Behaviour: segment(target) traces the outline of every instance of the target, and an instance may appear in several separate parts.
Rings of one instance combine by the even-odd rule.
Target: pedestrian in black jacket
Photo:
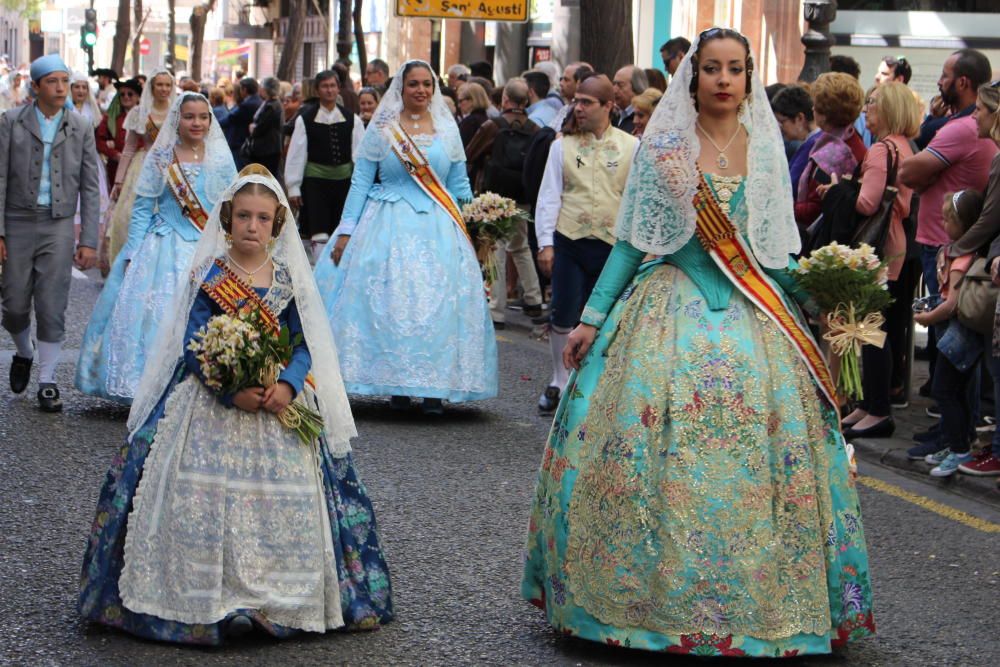
[[[280,81],[273,77],[267,77],[261,81],[260,90],[263,102],[256,111],[253,122],[250,127],[250,141],[243,157],[249,161],[263,164],[276,178],[280,176],[280,167],[282,147],[282,132],[283,110],[279,97],[280,93]]]
[[[258,93],[259,87],[257,81],[249,76],[240,80],[237,90],[237,105],[224,120],[219,122],[224,132],[238,169],[242,168],[248,163],[240,157],[240,150],[250,133],[250,127],[257,109],[261,106],[262,101]]]

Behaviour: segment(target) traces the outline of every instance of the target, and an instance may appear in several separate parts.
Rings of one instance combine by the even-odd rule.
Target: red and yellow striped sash
[[[281,327],[278,317],[252,287],[238,277],[223,260],[217,258],[214,263],[221,271],[207,278],[202,284],[202,288],[215,303],[226,313],[233,316],[250,313],[256,309],[260,314],[263,322],[276,334],[280,333]],[[310,372],[306,378],[306,383],[315,390],[315,380]]]
[[[720,208],[702,175],[694,202],[697,213],[696,233],[703,246],[723,272],[738,289],[773,321],[792,343],[826,398],[834,409],[838,407],[835,384],[824,357],[808,329],[790,309],[781,294],[761,267],[734,225]]]
[[[202,284],[202,288],[215,303],[226,313],[233,316],[259,311],[265,324],[276,333],[280,331],[280,324],[277,316],[251,286],[237,276],[227,264],[221,259],[216,259],[215,264],[220,271],[209,277]]]
[[[174,159],[167,170],[166,180],[183,214],[199,232],[203,231],[209,220],[209,215],[202,205],[194,189],[190,184],[175,154]]]
[[[425,156],[413,140],[398,123],[393,123],[386,128],[391,141],[392,150],[407,171],[422,190],[450,216],[468,239],[472,242],[462,214],[457,205],[442,183]]]

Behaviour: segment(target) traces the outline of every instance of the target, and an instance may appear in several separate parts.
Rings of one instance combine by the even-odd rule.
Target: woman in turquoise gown
[[[489,399],[497,394],[498,382],[496,343],[478,261],[464,227],[447,211],[472,198],[459,132],[426,63],[412,61],[401,68],[371,122],[355,159],[355,169],[341,222],[314,269],[337,342],[344,380],[350,394],[392,396],[392,407],[406,407],[411,397],[423,397],[423,410],[440,413],[442,400],[459,402]],[[391,133],[398,127],[432,168],[441,200],[419,184],[403,164]],[[425,78],[432,89],[410,92],[408,83]]]
[[[796,348],[770,318],[728,279],[694,233],[692,196],[700,170],[721,172],[704,174],[710,193],[752,249],[767,277],[792,311],[809,303],[788,272],[798,240],[779,134],[758,77],[753,77],[748,44],[739,33],[713,28],[693,46],[643,137],[619,216],[619,238],[570,343],[566,361],[579,366],[559,406],[544,454],[530,521],[521,595],[543,609],[555,629],[589,640],[647,650],[702,655],[773,657],[828,653],[832,647],[874,632],[868,562],[858,501],[836,409],[829,404]],[[719,151],[719,134],[733,146]],[[697,111],[687,90],[697,90]]]
[[[177,164],[205,214],[211,211],[220,193],[236,175],[235,166],[218,124],[213,119],[207,100],[201,95],[188,93],[175,100],[154,145],[143,164],[136,186],[136,196],[126,244],[116,258],[96,303],[81,346],[75,383],[81,392],[127,405],[131,402],[160,325],[178,287],[187,279],[193,252],[201,234],[196,214],[182,208],[173,189],[168,183],[168,167]],[[204,107],[209,109],[208,116],[191,130],[181,117]]]

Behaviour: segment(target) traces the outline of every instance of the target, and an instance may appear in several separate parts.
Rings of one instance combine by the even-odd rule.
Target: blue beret
[[[30,74],[32,82],[36,82],[45,76],[54,72],[70,72],[70,68],[65,63],[59,54],[51,54],[39,58],[32,62],[30,68]]]

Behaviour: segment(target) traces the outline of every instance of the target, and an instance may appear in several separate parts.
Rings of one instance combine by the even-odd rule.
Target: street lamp
[[[837,0],[805,0],[804,5],[804,16],[809,28],[801,38],[801,42],[805,45],[805,60],[803,68],[799,76],[799,81],[810,82],[815,81],[819,75],[829,70],[830,47],[833,41],[829,33],[829,24],[835,19],[837,10]]]

